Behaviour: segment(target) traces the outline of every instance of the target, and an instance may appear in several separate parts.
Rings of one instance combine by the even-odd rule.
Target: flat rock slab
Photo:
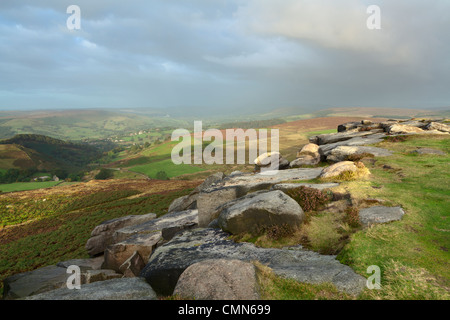
[[[376,157],[383,157],[390,156],[394,153],[389,150],[381,148],[368,146],[338,146],[330,151],[327,157],[327,161],[331,161],[336,162],[343,161],[347,160],[348,156],[362,154],[366,153],[371,154]]]
[[[290,190],[299,188],[303,186],[303,187],[314,188],[312,189],[322,190],[332,188],[339,186],[339,183],[324,183],[320,184],[300,183],[280,183],[282,184],[277,184],[272,186],[271,190],[280,190],[284,192]]]
[[[338,289],[357,296],[365,288],[366,279],[356,273],[349,267],[340,263],[332,255],[321,255],[315,252],[304,250],[301,246],[287,249],[259,248],[249,243],[236,243],[228,239],[229,234],[217,229],[204,228],[180,233],[170,241],[156,249],[150,258],[149,262],[141,273],[156,292],[166,295],[172,294],[179,278],[186,268],[195,263],[209,259],[235,259],[248,262],[257,261],[273,269],[276,274],[285,277],[308,283],[333,283]]]
[[[73,289],[63,288],[28,297],[25,300],[157,300],[156,294],[150,286],[141,278],[121,278],[81,285],[81,290]]]
[[[429,148],[419,148],[415,150],[410,153],[425,154],[442,155],[446,155],[446,153],[440,150]]]
[[[266,184],[270,188],[271,185],[285,181],[292,180],[309,180],[314,179],[318,177],[322,171],[322,168],[296,168],[292,169],[273,171],[269,171],[264,173],[252,174],[247,174],[226,178],[223,181],[223,186],[243,185],[249,189],[253,188],[260,184]]]
[[[245,196],[225,204],[221,207],[217,225],[225,231],[235,234],[250,232],[256,232],[258,228],[274,226],[276,225],[281,226],[285,224],[292,226],[299,226],[302,222],[304,218],[304,212],[297,202],[280,190],[275,190],[271,191],[261,191],[249,194]]]
[[[388,222],[401,220],[401,219],[405,213],[401,207],[393,207],[377,206],[363,209],[359,210],[359,218],[362,225],[367,226],[374,224],[386,223]]]
[[[136,225],[125,227],[118,230],[114,233],[113,237],[113,243],[117,243],[125,240],[132,236],[142,234],[161,233],[162,229],[173,227],[185,225],[189,225],[193,223],[198,223],[198,210],[194,209],[195,210],[185,210],[185,211],[169,213],[159,218],[155,219]]]
[[[384,137],[386,137],[386,133],[375,133],[375,134],[359,137],[355,137],[348,140],[322,145],[321,144],[320,148],[324,155],[328,156],[329,153],[335,148],[339,146],[360,146],[373,144],[377,143],[382,142]]]
[[[66,285],[67,280],[70,275],[66,273],[68,269],[61,267],[59,267],[52,265],[28,272],[17,274],[7,278],[4,281],[4,299],[16,299],[21,298],[51,290],[60,288]]]

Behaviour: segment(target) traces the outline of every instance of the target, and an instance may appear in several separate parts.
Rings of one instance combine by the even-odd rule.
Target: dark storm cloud
[[[438,107],[448,105],[450,77],[449,72],[449,3],[444,0],[427,3],[419,0],[375,1],[345,0],[341,1],[285,0],[214,1],[208,0],[184,1],[68,1],[53,0],[31,1],[3,0],[0,5],[0,109],[41,108],[200,106],[215,108],[245,105],[271,107],[304,105],[410,107]],[[71,32],[66,28],[67,8],[72,3],[81,7],[81,30]],[[367,8],[372,3],[381,7],[382,30],[366,29]]]

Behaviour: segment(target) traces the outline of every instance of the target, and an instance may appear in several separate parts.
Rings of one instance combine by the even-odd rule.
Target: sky
[[[375,0],[367,1],[345,0],[138,0],[131,1],[97,0],[0,0],[0,110],[103,108],[184,108],[197,107],[220,110],[231,108],[331,107],[366,107],[439,108],[450,106],[450,0]],[[69,30],[67,22],[71,15],[66,11],[71,4],[80,7],[81,29]],[[366,9],[372,4],[380,8],[381,29],[369,29],[366,22],[371,15]]]

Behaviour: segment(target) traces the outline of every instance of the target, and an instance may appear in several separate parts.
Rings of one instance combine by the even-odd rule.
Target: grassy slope
[[[53,187],[61,183],[62,182],[52,181],[47,181],[43,182],[23,182],[7,184],[0,184],[0,191],[5,192],[25,191],[30,190]]]
[[[388,200],[392,205],[401,205],[406,213],[402,221],[375,226],[354,234],[351,241],[338,256],[341,261],[348,264],[360,274],[367,276],[366,270],[369,265],[378,265],[382,271],[382,290],[367,291],[364,297],[369,298],[404,299],[430,299],[450,297],[444,293],[450,285],[450,255],[448,251],[450,247],[450,225],[448,205],[450,201],[450,191],[447,182],[450,178],[448,167],[450,156],[450,138],[441,136],[415,136],[404,142],[384,142],[378,145],[395,151],[394,156],[378,159],[374,164],[366,163],[373,175],[367,180],[346,183],[343,187],[353,192],[362,198],[376,198]],[[419,146],[436,148],[447,152],[447,156],[423,155],[415,155],[408,153]],[[394,169],[383,169],[383,165],[388,165]]]
[[[197,183],[186,181],[150,181],[101,181],[86,184],[82,183],[66,187],[58,187],[47,190],[13,194],[9,196],[3,195],[0,199],[0,225],[11,221],[16,225],[0,229],[0,292],[4,278],[13,274],[32,270],[44,266],[71,259],[88,257],[84,247],[92,229],[103,221],[132,214],[145,214],[151,212],[161,215],[167,212],[167,208],[174,199],[183,195],[188,194]]]

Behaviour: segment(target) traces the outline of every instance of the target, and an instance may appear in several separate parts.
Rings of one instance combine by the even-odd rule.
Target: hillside
[[[9,169],[22,169],[35,168],[38,170],[48,170],[63,169],[69,171],[77,171],[84,167],[90,162],[99,156],[99,151],[95,148],[91,146],[74,143],[52,138],[47,136],[30,134],[20,134],[11,138],[0,141],[0,169],[6,170]]]
[[[262,176],[248,172],[226,176],[219,173],[207,179],[208,184],[196,188],[201,181],[114,180],[96,181],[49,189],[0,195],[1,223],[6,226],[0,230],[0,260],[5,261],[0,268],[0,279],[33,269],[35,273],[18,275],[6,281],[6,294],[13,298],[14,287],[31,280],[38,286],[46,285],[38,276],[44,267],[68,260],[48,269],[55,274],[66,273],[65,267],[76,259],[81,265],[105,261],[118,273],[112,262],[127,259],[117,252],[147,254],[142,274],[161,297],[171,296],[176,280],[167,291],[159,280],[174,265],[180,266],[178,277],[195,260],[225,258],[231,254],[233,258],[245,261],[250,258],[263,261],[256,265],[261,299],[420,299],[449,299],[448,209],[449,191],[446,182],[448,178],[449,142],[448,133],[439,132],[418,121],[374,123],[353,122],[357,129],[353,132],[349,124],[347,133],[323,134],[323,130],[300,132],[299,136],[316,140],[329,161],[340,161],[333,164],[325,162],[312,166],[280,170],[279,176]],[[263,198],[281,190],[303,209],[303,223],[295,230],[283,226],[249,229],[258,225],[258,215],[243,217],[245,223],[223,224],[228,212],[228,203],[236,210],[243,208],[251,201],[266,204],[261,210],[283,210],[284,205],[268,205],[279,198]],[[109,245],[104,255],[89,259],[86,244],[93,241],[97,235],[91,237],[92,230],[103,221],[115,218],[138,219],[135,215],[146,216],[150,212],[157,213],[153,223],[145,223],[114,229],[122,236],[138,233],[143,238],[129,238],[123,242]],[[219,206],[218,226],[227,232],[212,228],[190,230],[174,236],[174,230],[193,227],[181,218],[197,211],[199,219],[209,212],[203,208],[210,205]],[[363,175],[340,174],[329,178],[323,175],[329,168],[354,162],[358,168],[365,168]],[[376,265],[381,269],[381,291],[365,287],[366,279],[371,275],[367,267]],[[349,154],[339,154],[337,150],[357,150],[359,147],[364,153],[352,154],[352,161],[332,160],[338,156],[350,160]],[[170,235],[159,243],[162,233],[153,229],[159,223],[165,223]],[[401,216],[383,220],[390,210],[401,211]],[[359,289],[359,297],[346,290],[349,284]],[[381,216],[368,216],[369,211],[383,208]],[[102,225],[103,229],[114,228],[117,219]],[[393,133],[397,129],[414,130],[415,134]],[[309,140],[299,138],[297,148],[304,146]],[[98,284],[100,294],[108,294],[108,290]],[[237,187],[242,194],[226,193]],[[190,208],[194,197],[198,210]],[[161,145],[160,149],[167,149],[169,145]],[[129,285],[133,280],[123,278]],[[288,246],[293,250],[279,249]],[[438,128],[448,130],[447,125]],[[205,277],[207,283],[214,280]]]

